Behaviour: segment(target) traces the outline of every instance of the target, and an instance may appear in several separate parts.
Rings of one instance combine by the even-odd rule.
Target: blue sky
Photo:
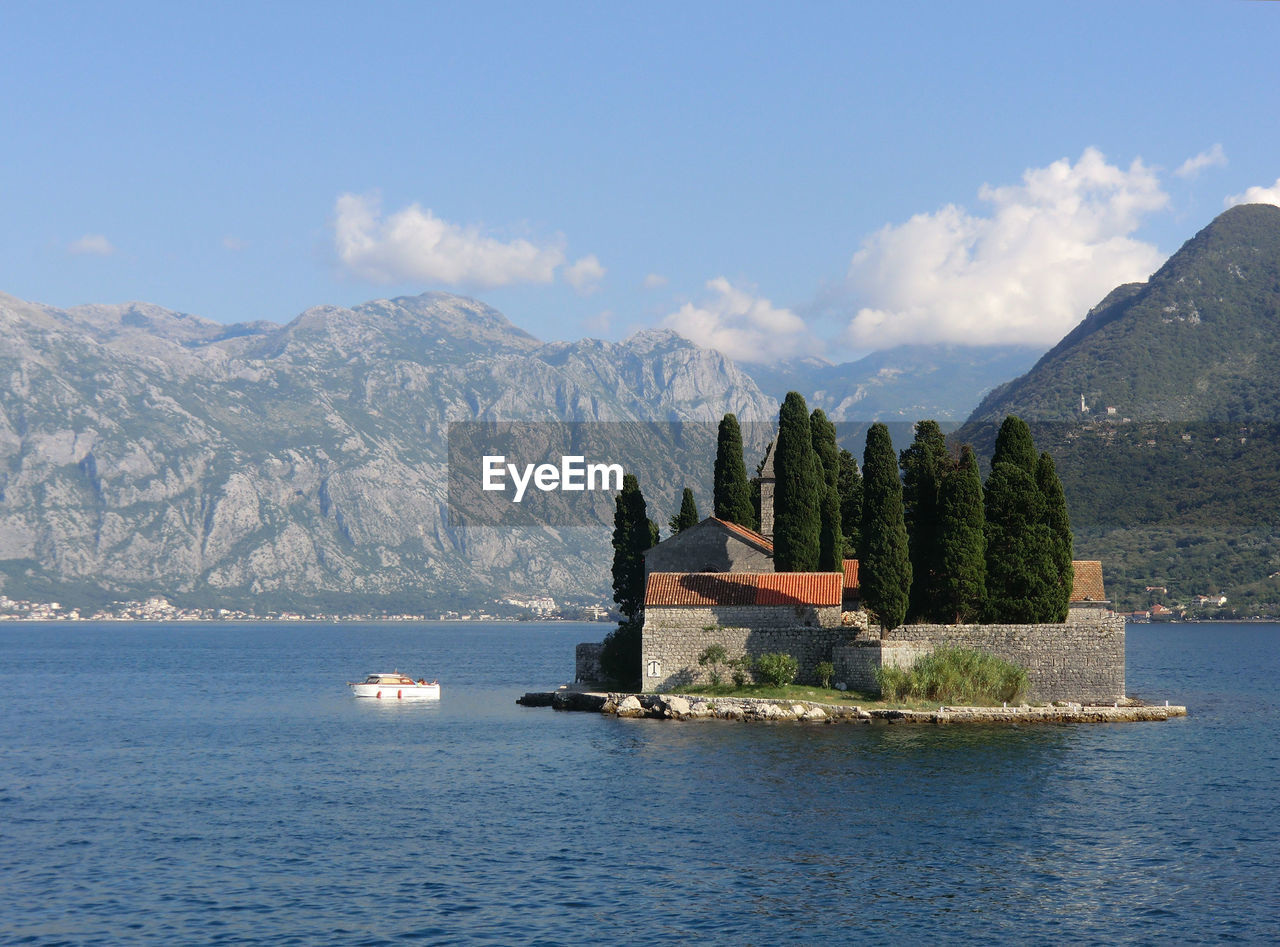
[[[1280,4],[1237,2],[791,4],[170,3],[4,3],[0,29],[8,40],[0,66],[0,292],[55,306],[141,300],[225,322],[290,319],[307,307],[444,289],[481,298],[542,339],[620,338],[639,328],[664,325],[748,361],[814,353],[838,360],[902,341],[1054,342],[1117,282],[1143,277],[1233,200],[1280,198]]]

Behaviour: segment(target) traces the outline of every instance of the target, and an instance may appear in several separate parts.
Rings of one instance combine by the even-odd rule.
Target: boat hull
[[[440,684],[409,684],[373,684],[359,683],[350,685],[355,697],[388,700],[440,700]]]

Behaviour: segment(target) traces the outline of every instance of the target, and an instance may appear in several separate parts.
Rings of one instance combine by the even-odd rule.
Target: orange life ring
[[[397,693],[397,697],[398,699],[402,698],[402,691],[398,689]]]

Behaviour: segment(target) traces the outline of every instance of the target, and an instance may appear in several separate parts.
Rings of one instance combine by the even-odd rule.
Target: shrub
[[[824,688],[830,688],[832,679],[834,675],[834,667],[832,662],[828,661],[822,661],[817,664],[815,670],[815,674],[820,684]]]
[[[722,679],[721,666],[728,663],[728,656],[725,647],[718,643],[713,643],[704,649],[698,656],[698,663],[700,667],[709,668],[708,675],[710,682],[713,686],[720,686]]]
[[[735,660],[728,662],[732,670],[731,677],[735,687],[742,688],[746,686],[754,668],[754,661],[750,655],[745,655]]]
[[[1025,669],[997,657],[970,649],[943,647],[919,659],[910,669],[883,667],[876,672],[884,700],[912,699],[951,703],[988,704],[1017,701],[1024,695],[1029,685]]]
[[[790,684],[794,681],[798,672],[798,661],[789,654],[781,653],[768,653],[760,656],[757,665],[766,682],[773,686],[778,687]]]

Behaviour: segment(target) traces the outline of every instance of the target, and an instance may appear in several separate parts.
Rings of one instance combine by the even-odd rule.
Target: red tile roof
[[[859,560],[855,559],[845,559],[843,562],[843,581],[845,590],[855,590],[859,588]]]
[[[1074,577],[1070,602],[1098,602],[1107,601],[1103,584],[1102,565],[1100,561],[1073,561],[1073,567]]]
[[[753,530],[732,522],[714,517],[709,517],[713,520],[741,538],[765,549],[771,554],[773,551],[773,544],[763,535]]]
[[[840,573],[651,573],[646,581],[645,606],[786,605],[838,606],[842,597],[842,577]]]

